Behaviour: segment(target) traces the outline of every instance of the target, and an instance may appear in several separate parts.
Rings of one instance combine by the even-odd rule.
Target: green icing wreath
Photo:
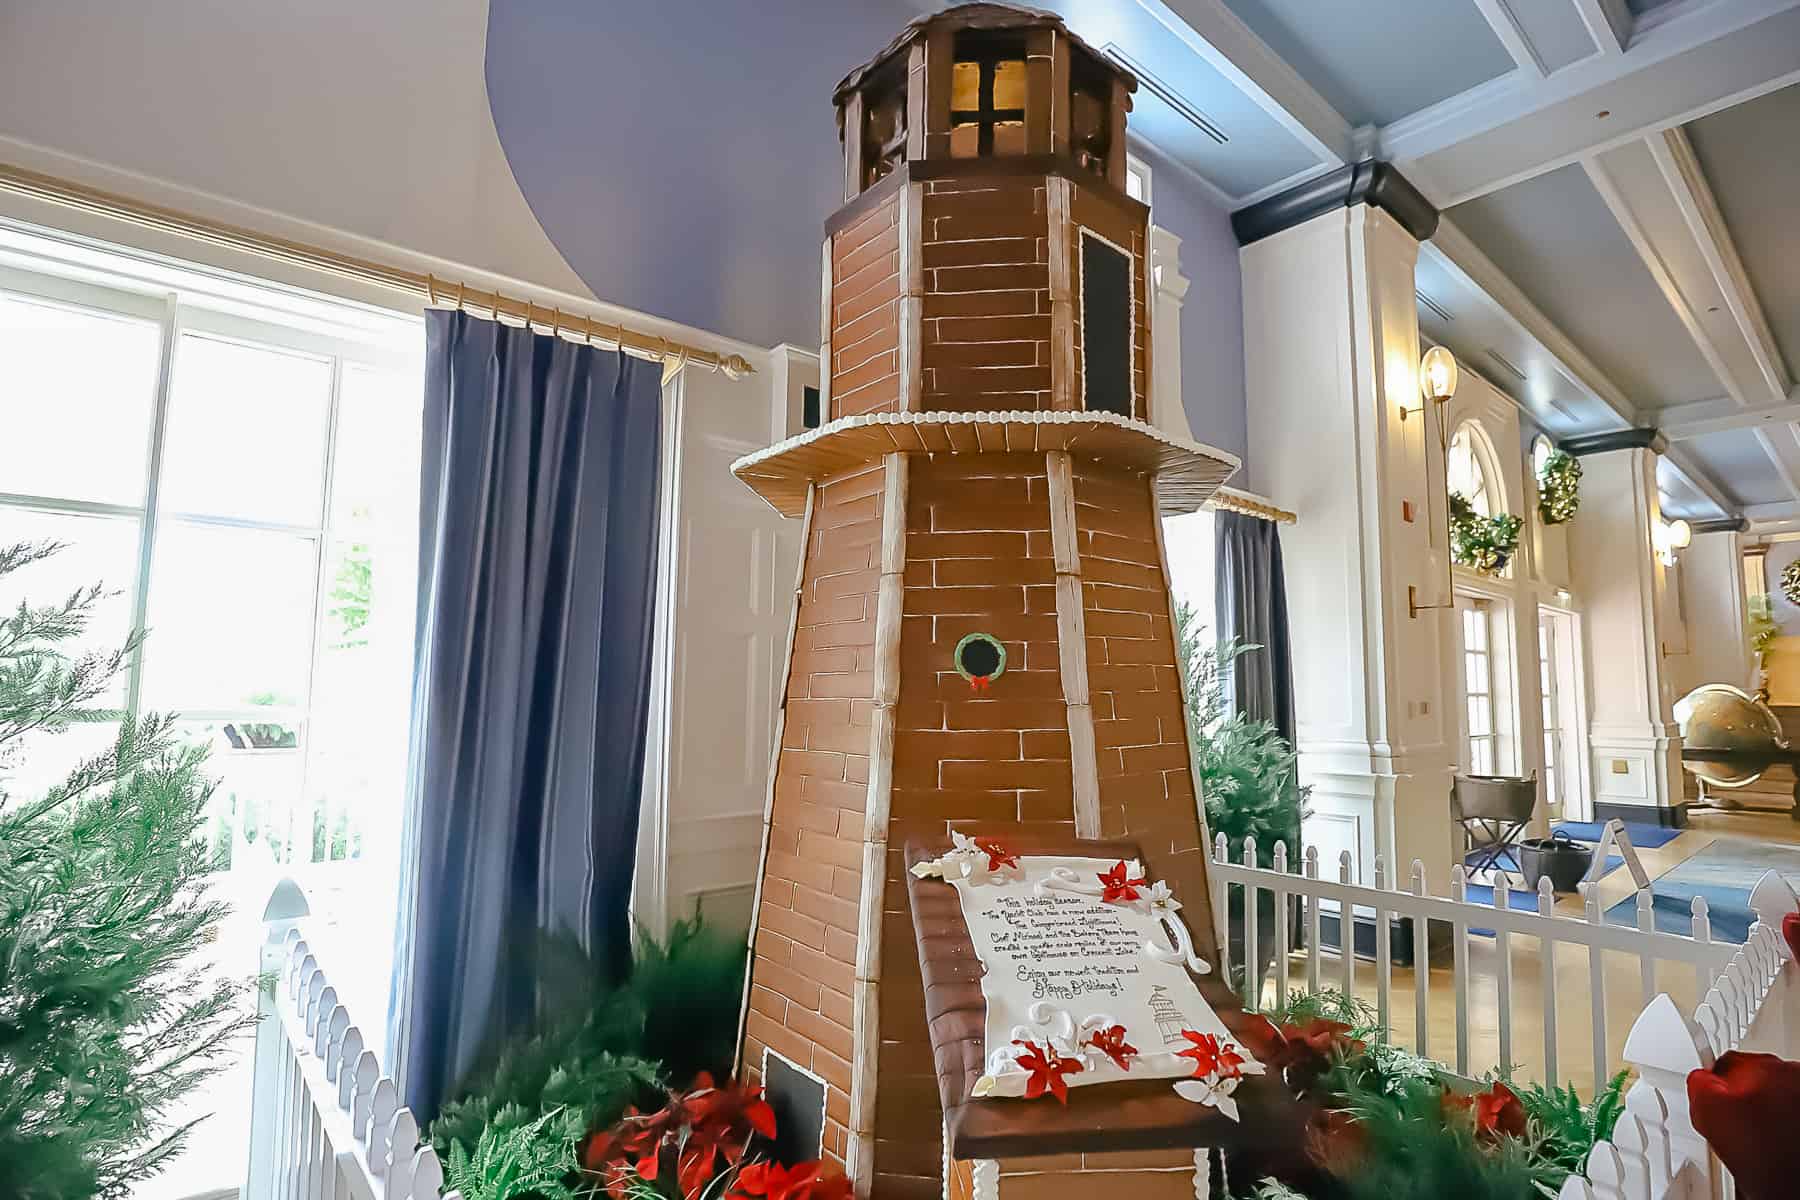
[[[1496,575],[1504,570],[1517,548],[1522,518],[1504,513],[1484,517],[1477,513],[1467,498],[1452,491],[1449,496],[1449,530],[1453,563],[1472,568],[1483,575]]]
[[[1539,510],[1542,521],[1547,525],[1561,524],[1573,519],[1580,505],[1579,486],[1582,470],[1579,460],[1563,451],[1557,449],[1547,456],[1539,474]]]
[[[1788,564],[1783,570],[1780,579],[1780,586],[1783,594],[1792,603],[1800,606],[1800,558]]]

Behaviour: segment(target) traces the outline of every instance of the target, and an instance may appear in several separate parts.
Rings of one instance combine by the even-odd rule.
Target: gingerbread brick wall
[[[776,775],[768,854],[758,915],[744,1060],[753,1075],[766,1045],[825,1079],[827,1087],[826,1150],[841,1161],[845,1152],[852,1059],[852,1002],[870,736],[876,596],[879,577],[883,469],[877,464],[819,485],[808,541]]]
[[[1048,224],[1045,177],[997,177],[932,180],[924,185],[920,229],[924,290],[921,339],[922,401],[925,410],[959,411],[1032,410],[1049,408],[1051,383]]]
[[[899,409],[900,393],[898,340],[900,291],[898,218],[902,191],[895,190],[855,221],[832,235],[830,406],[832,418]]]
[[[1130,1197],[1134,1200],[1195,1200],[1195,1166],[1193,1150],[1067,1154],[1028,1159],[1010,1159],[999,1162],[998,1200],[1087,1200],[1091,1197]]]
[[[1057,822],[1073,829],[1069,739],[1059,666],[1045,461],[1039,454],[911,457],[909,465],[907,556],[900,652],[902,679],[897,711],[884,930],[875,1161],[878,1196],[942,1195],[940,1111],[912,924],[906,905],[901,849],[910,836],[941,835],[950,821]],[[1007,667],[986,696],[976,696],[951,663],[957,641],[970,632],[990,632],[1007,647]]]
[[[1204,855],[1190,769],[1174,637],[1156,527],[1158,519],[1145,475],[1077,458],[1073,470],[1090,696],[1094,716],[1102,837],[1137,840],[1157,874],[1169,879],[1187,908],[1190,930],[1206,955],[1213,940],[1209,898],[1204,883]]]
[[[1133,404],[1135,416],[1146,420],[1149,374],[1147,219],[1141,206],[1127,206],[1091,189],[1078,186],[1071,189],[1070,215],[1073,225],[1071,255],[1076,300],[1074,311],[1076,346],[1082,346],[1080,290],[1080,229],[1087,228],[1114,245],[1130,252],[1133,262],[1134,320]],[[1073,394],[1078,400],[1083,395],[1082,356],[1076,353]]]

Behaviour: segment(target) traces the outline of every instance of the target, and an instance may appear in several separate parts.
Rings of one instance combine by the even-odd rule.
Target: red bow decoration
[[[1133,901],[1141,898],[1137,888],[1146,884],[1147,880],[1141,877],[1134,879],[1127,878],[1126,863],[1122,860],[1106,873],[1097,873],[1097,877],[1103,886],[1102,899],[1107,902]]]
[[[1782,935],[1795,959],[1800,961],[1800,913],[1789,913],[1784,915],[1782,922]]]
[[[975,839],[974,846],[988,856],[988,871],[993,872],[1004,868],[1015,868],[1019,866],[1019,858],[995,839]]]
[[[1194,1063],[1193,1078],[1204,1078],[1217,1073],[1221,1079],[1242,1077],[1242,1065],[1246,1060],[1232,1044],[1221,1042],[1217,1036],[1184,1029],[1181,1034],[1191,1045],[1175,1053],[1177,1057],[1189,1057]]]
[[[1040,1047],[1036,1042],[1016,1040],[1012,1044],[1025,1048],[1016,1061],[1030,1073],[1025,1094],[1028,1099],[1038,1098],[1047,1091],[1063,1103],[1067,1103],[1067,1084],[1063,1076],[1081,1072],[1083,1068],[1079,1060],[1060,1056],[1053,1047],[1046,1046]]]
[[[1731,1172],[1742,1200],[1780,1200],[1793,1195],[1794,1181],[1800,1177],[1800,1138],[1770,1135],[1800,1112],[1800,1064],[1768,1054],[1726,1051],[1711,1070],[1693,1070],[1686,1078],[1692,1123]]]
[[[970,677],[971,692],[978,695],[988,694],[991,677],[984,675],[975,675]]]
[[[1104,1029],[1097,1030],[1090,1035],[1085,1044],[1101,1052],[1122,1070],[1130,1070],[1130,1060],[1139,1054],[1139,1050],[1124,1040],[1126,1031],[1124,1025],[1114,1025]]]

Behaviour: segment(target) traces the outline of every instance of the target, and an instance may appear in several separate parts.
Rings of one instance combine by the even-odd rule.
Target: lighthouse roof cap
[[[900,52],[931,29],[1013,30],[1051,28],[1125,79],[1128,90],[1136,90],[1135,76],[1068,29],[1063,19],[1055,13],[1033,8],[978,0],[922,15],[909,22],[897,36],[872,58],[846,75],[834,89],[833,102],[841,105],[847,96]]]

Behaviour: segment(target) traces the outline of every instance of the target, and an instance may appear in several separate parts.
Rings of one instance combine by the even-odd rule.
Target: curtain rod
[[[1280,524],[1295,524],[1298,518],[1296,513],[1278,507],[1265,498],[1237,489],[1221,486],[1206,503],[1210,507]]]
[[[754,366],[740,354],[721,355],[716,351],[643,332],[618,323],[601,322],[499,293],[226,223],[211,220],[6,164],[0,164],[0,190],[238,251],[247,251],[276,261],[393,289],[424,299],[432,307],[458,308],[497,320],[506,318],[555,334],[566,334],[591,343],[604,343],[675,369],[684,363],[722,371],[734,379],[754,372]]]

